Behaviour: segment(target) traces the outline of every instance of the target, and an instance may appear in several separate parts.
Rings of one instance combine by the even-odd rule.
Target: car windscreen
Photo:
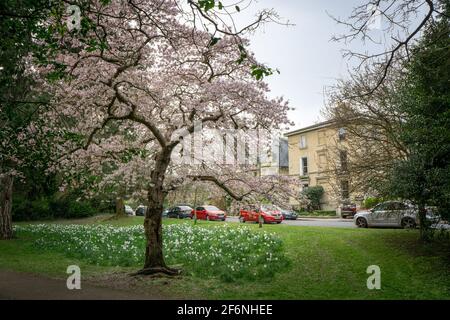
[[[178,207],[179,209],[184,211],[185,210],[192,210],[192,208],[187,206],[180,206]]]
[[[219,211],[221,210],[214,206],[205,206],[205,208],[204,206],[205,210],[214,211]]]

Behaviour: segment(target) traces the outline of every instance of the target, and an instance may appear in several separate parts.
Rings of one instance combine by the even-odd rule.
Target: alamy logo
[[[69,265],[66,272],[71,275],[67,278],[66,284],[68,289],[71,290],[77,289],[77,290],[81,289],[81,271],[79,266],[75,265]]]
[[[371,275],[367,278],[367,288],[370,290],[378,289],[377,290],[381,289],[381,271],[379,266],[375,265],[372,265],[367,268],[366,273]]]
[[[276,132],[270,132],[265,129],[260,129],[246,130],[236,129],[223,130],[207,128],[204,129],[201,121],[195,121],[193,133],[183,129],[178,130],[173,133],[171,140],[180,142],[174,150],[172,154],[172,161],[176,164],[191,164],[191,165],[208,163],[221,164],[254,165],[260,163],[266,163],[270,162],[275,165],[279,164],[281,157],[287,153],[287,141],[281,140]]]
[[[81,26],[81,12],[80,8],[76,5],[71,5],[67,7],[66,13],[70,15],[67,20],[67,25],[70,32],[74,29],[80,30]]]

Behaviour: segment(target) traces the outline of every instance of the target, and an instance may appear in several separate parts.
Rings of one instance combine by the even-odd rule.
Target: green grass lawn
[[[450,299],[450,247],[448,243],[420,244],[417,240],[418,236],[417,231],[382,229],[354,229],[276,225],[264,225],[262,230],[274,233],[282,239],[285,253],[291,262],[290,266],[279,271],[274,278],[250,281],[224,282],[214,277],[210,278],[183,276],[176,278],[146,278],[139,282],[133,290],[143,291],[156,289],[170,296],[183,298],[218,299]],[[83,276],[94,283],[98,279],[108,279],[109,274],[126,274],[134,269],[130,267],[104,267],[91,265],[82,260],[67,257],[62,253],[41,251],[31,246],[32,239],[20,238],[14,240],[0,242],[0,268],[48,275],[54,277],[66,277],[66,267],[71,264],[77,264],[81,267]],[[116,226],[142,225],[143,217],[130,217],[118,220],[104,221],[104,216],[79,220],[48,222],[57,223],[110,224]],[[366,286],[367,277],[366,270],[369,265],[378,265],[381,269],[381,290],[368,290]],[[164,219],[165,224],[183,223],[192,224],[191,220]],[[207,228],[221,223],[216,222],[199,221],[197,226]],[[260,232],[256,225],[245,224],[256,232]],[[120,281],[125,284],[128,278],[124,275]],[[240,228],[239,224],[229,224],[234,228]]]

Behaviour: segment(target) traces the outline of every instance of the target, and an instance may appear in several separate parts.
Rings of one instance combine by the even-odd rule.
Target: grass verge
[[[450,245],[446,243],[421,244],[417,240],[418,236],[417,231],[382,229],[354,229],[315,227],[304,227],[281,225],[267,225],[261,230],[255,225],[247,224],[249,228],[256,233],[267,231],[273,233],[282,240],[286,256],[291,262],[291,266],[277,269],[274,276],[269,279],[258,279],[225,283],[218,277],[198,277],[187,275],[172,279],[146,278],[134,283],[133,291],[161,290],[165,295],[189,298],[212,299],[450,299]],[[0,269],[5,269],[49,275],[55,277],[66,277],[65,271],[69,264],[79,264],[87,280],[102,284],[108,282],[109,276],[114,274],[116,286],[129,283],[127,276],[117,277],[128,272],[133,268],[127,267],[97,266],[78,258],[68,258],[66,254],[55,251],[39,250],[31,245],[32,239],[24,236],[17,239],[0,242]],[[97,217],[74,221],[68,221],[64,223],[105,224],[118,227],[123,226],[141,225],[143,221],[142,217],[130,217],[119,220],[106,221]],[[366,271],[369,265],[378,265],[381,269],[381,290],[368,290],[366,284],[368,275]],[[183,224],[192,225],[193,221],[169,219],[164,219],[164,225]],[[213,228],[221,223],[213,222],[199,221],[197,225],[202,228]],[[239,224],[229,223],[229,228],[240,228]],[[212,267],[205,272],[215,272]]]

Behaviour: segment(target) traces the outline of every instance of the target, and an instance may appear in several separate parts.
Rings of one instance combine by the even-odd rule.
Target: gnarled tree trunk
[[[145,215],[144,226],[146,240],[145,259],[144,268],[134,274],[148,274],[163,273],[171,275],[176,275],[180,271],[167,266],[164,259],[163,250],[162,223],[162,214],[164,201],[167,195],[163,185],[164,184],[165,174],[170,161],[171,149],[167,148],[163,148],[161,152],[157,155],[156,160],[155,168],[151,175],[151,181],[148,193],[148,207]]]
[[[13,176],[6,174],[4,175],[0,175],[0,240],[4,240],[11,239],[13,235],[11,211],[12,207],[12,198]]]

